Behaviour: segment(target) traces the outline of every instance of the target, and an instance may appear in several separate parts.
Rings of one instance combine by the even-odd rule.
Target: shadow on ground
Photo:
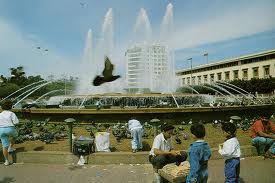
[[[1,183],[9,183],[17,181],[14,179],[16,178],[10,177],[5,177],[2,179],[1,177],[0,182]]]

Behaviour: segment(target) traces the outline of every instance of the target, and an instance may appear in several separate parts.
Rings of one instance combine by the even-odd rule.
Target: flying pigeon
[[[105,57],[105,65],[104,69],[102,73],[103,77],[101,76],[96,76],[94,80],[93,79],[93,84],[94,86],[98,86],[106,82],[111,82],[121,77],[119,76],[121,75],[114,75],[112,74],[114,67],[114,66],[111,62],[108,57]]]

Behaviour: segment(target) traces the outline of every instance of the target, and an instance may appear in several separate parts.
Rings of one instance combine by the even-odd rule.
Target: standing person
[[[101,99],[98,99],[96,102],[96,109],[99,110],[102,108],[102,104]]]
[[[259,119],[255,121],[251,128],[251,132],[252,144],[253,145],[257,148],[258,154],[258,155],[263,156],[264,156],[267,158],[274,158],[275,152],[275,145],[274,141],[275,137],[275,124],[265,116],[264,116]],[[270,148],[266,151],[264,150],[269,147]]]
[[[240,170],[240,154],[241,156],[240,145],[238,140],[236,137],[236,125],[233,123],[228,123],[228,122],[222,124],[222,130],[226,138],[225,142],[224,143],[219,145],[219,151],[218,151],[225,159],[225,166],[224,170],[225,176],[225,182],[228,183],[239,183],[240,181],[240,176],[239,178]]]
[[[190,143],[189,151],[189,155],[190,170],[186,180],[186,183],[206,183],[208,179],[208,160],[210,159],[211,155],[211,150],[207,142],[204,141],[205,133],[205,128],[203,124],[193,124],[190,129],[192,135],[195,140],[196,141],[191,144]]]
[[[180,165],[181,162],[185,161],[187,157],[187,153],[183,151],[178,151],[172,150],[172,136],[174,128],[174,126],[170,125],[165,125],[162,129],[162,133],[161,133],[154,138],[153,144],[151,150],[149,154],[149,161],[153,166],[155,173],[155,178],[157,182],[158,182],[162,181],[158,173],[158,170],[162,168],[167,164],[176,162],[177,165]]]
[[[132,152],[135,153],[139,150],[142,150],[143,147],[142,142],[142,138],[144,131],[142,126],[140,122],[133,117],[128,121],[128,130],[130,131],[132,139],[131,143],[132,147]]]
[[[1,106],[3,111],[0,114],[0,137],[2,142],[3,154],[3,155],[5,159],[4,165],[9,165],[10,163],[8,159],[8,153],[16,150],[13,148],[14,142],[15,144],[15,139],[18,135],[18,134],[15,128],[15,125],[19,123],[19,121],[16,115],[11,111],[10,111],[12,108],[12,102],[9,100],[5,100]]]

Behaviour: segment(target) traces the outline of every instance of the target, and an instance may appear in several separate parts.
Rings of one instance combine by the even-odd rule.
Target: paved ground
[[[128,165],[123,164],[117,165],[87,165],[81,168],[74,165],[53,165],[31,164],[15,164],[7,167],[3,165],[0,165],[0,183],[9,183],[13,182],[24,183],[79,183],[77,182],[86,183],[99,183],[103,182],[112,183],[152,183],[153,177],[153,173],[152,166],[148,164],[138,165],[140,164]],[[247,158],[241,161],[241,176],[244,183],[273,183],[275,175],[275,160],[264,160],[259,157],[254,157],[252,158]],[[220,183],[224,182],[223,168],[224,164],[224,160],[211,160],[209,163],[209,183]]]

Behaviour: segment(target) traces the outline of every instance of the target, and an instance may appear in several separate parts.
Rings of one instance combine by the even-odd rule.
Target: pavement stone
[[[133,183],[153,183],[153,167],[149,164],[120,164],[98,165],[89,164],[82,167],[79,167],[74,164],[40,164],[18,163],[8,166],[0,165],[0,183],[9,183],[13,182],[24,183],[80,183]],[[275,160],[266,159],[265,161],[262,157],[249,157],[241,160],[241,174],[242,182],[249,183],[273,183],[275,175]],[[209,160],[209,176],[208,183],[220,183],[224,182],[224,175],[223,171],[224,165],[224,160],[221,159],[217,160]]]

